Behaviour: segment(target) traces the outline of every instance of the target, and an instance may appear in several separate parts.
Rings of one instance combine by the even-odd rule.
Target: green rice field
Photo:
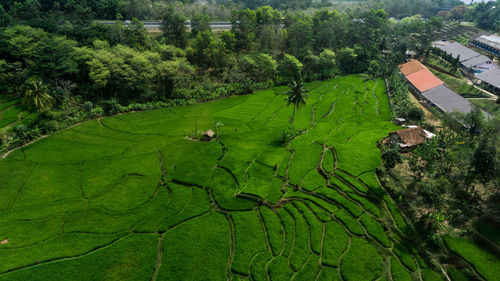
[[[34,121],[38,117],[36,113],[25,111],[21,105],[19,100],[9,96],[0,96],[0,134],[5,133],[12,132],[17,125],[25,124],[27,125]]]
[[[40,140],[24,148],[26,159],[18,149],[0,162],[0,280],[291,280],[442,280],[441,275],[427,267],[406,235],[410,230],[395,204],[380,186],[374,172],[381,160],[377,142],[397,127],[391,123],[391,115],[383,80],[367,80],[366,76],[352,75],[306,85],[309,90],[307,105],[296,112],[295,128],[303,133],[285,147],[280,144],[281,132],[289,130],[292,107],[285,104],[285,87],[270,88],[251,95],[234,97],[201,104],[119,115],[90,121]],[[191,130],[218,130],[220,137],[208,143],[185,138]]]

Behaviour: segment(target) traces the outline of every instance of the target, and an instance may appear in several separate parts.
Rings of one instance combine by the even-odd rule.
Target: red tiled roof
[[[418,71],[406,76],[409,82],[413,84],[420,92],[424,92],[433,88],[445,84],[427,69],[425,68],[419,71]]]
[[[400,71],[406,76],[407,76],[423,69],[425,69],[425,68],[418,60],[414,60],[414,59],[404,64],[399,65]]]

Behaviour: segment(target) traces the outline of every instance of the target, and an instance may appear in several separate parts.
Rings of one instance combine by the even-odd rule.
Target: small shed
[[[397,125],[405,125],[406,123],[406,119],[402,118],[396,118],[392,121]]]
[[[396,131],[390,132],[390,139],[396,141],[399,146],[401,150],[407,150],[415,147],[425,142],[435,135],[429,132],[428,132],[421,127],[417,126],[413,126],[408,128]]]
[[[203,135],[201,140],[204,141],[209,141],[213,139],[215,135],[215,132],[210,129],[206,131],[205,131]]]

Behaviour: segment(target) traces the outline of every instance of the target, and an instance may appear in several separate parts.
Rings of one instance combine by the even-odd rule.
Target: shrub
[[[83,107],[85,111],[90,112],[93,108],[94,106],[92,102],[90,101],[86,101],[85,103],[84,101]]]
[[[107,100],[102,103],[102,107],[104,111],[105,114],[110,115],[116,114],[121,112],[121,106],[118,102],[117,99],[113,98],[114,99]]]
[[[424,120],[425,115],[422,109],[421,109],[417,107],[411,107],[408,113],[408,119],[417,122],[419,122]]]

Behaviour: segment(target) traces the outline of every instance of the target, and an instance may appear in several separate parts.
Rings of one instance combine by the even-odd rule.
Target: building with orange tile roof
[[[406,76],[406,77],[411,84],[421,93],[436,87],[444,84],[444,82],[439,79],[431,72],[427,69],[425,68],[421,70]]]
[[[401,72],[406,76],[422,70],[426,68],[417,60],[413,59],[408,62],[399,66]]]

